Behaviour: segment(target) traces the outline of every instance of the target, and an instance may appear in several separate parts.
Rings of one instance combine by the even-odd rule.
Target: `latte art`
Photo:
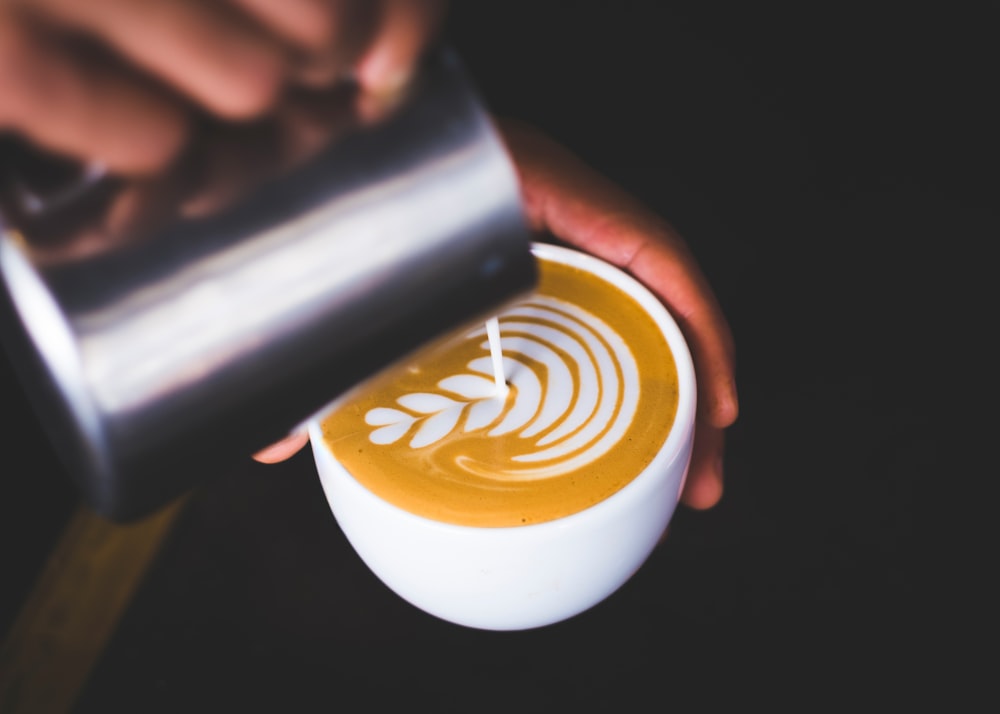
[[[541,260],[538,293],[498,316],[505,389],[499,389],[485,325],[422,351],[409,362],[379,377],[332,412],[323,422],[324,438],[339,462],[363,485],[399,507],[437,520],[474,525],[497,526],[543,522],[584,509],[614,493],[636,476],[665,442],[677,407],[677,378],[672,356],[663,336],[647,313],[622,290],[580,269]]]
[[[504,450],[502,462],[495,459],[486,463],[469,454],[456,454],[454,466],[486,478],[511,479],[539,479],[560,475],[594,462],[623,437],[635,416],[639,390],[638,366],[626,343],[610,326],[592,314],[564,300],[540,296],[499,316],[504,373],[510,389],[498,397],[489,340],[478,342],[485,355],[468,362],[469,373],[451,375],[438,382],[439,391],[405,394],[396,400],[400,408],[375,407],[366,413],[365,422],[378,427],[368,436],[374,444],[387,445],[407,438],[410,449],[430,448],[457,430],[468,432],[485,431],[479,438],[496,438],[515,433],[520,439]],[[486,333],[485,328],[468,333],[467,339],[478,339]]]

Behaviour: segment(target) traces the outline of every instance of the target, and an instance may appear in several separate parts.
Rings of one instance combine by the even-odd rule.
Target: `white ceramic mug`
[[[651,461],[631,482],[603,501],[565,517],[526,526],[477,527],[445,523],[410,513],[378,497],[359,483],[336,459],[322,436],[321,420],[338,402],[309,421],[309,434],[320,479],[337,522],[361,558],[387,586],[416,607],[450,622],[481,629],[514,630],[539,627],[567,619],[598,604],[628,581],[656,547],[672,516],[684,484],[691,455],[695,419],[696,385],[692,361],[680,329],[660,301],[641,284],[614,266],[577,251],[545,244],[533,245],[536,258],[567,263],[590,272],[626,291],[648,312],[665,338],[677,367],[678,397],[676,414],[667,437]]]

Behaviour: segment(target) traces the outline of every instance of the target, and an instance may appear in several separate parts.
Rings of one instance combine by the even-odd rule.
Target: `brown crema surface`
[[[487,389],[494,375],[482,366],[490,360],[486,331],[465,331],[425,348],[403,363],[381,374],[350,395],[322,422],[324,440],[339,462],[367,489],[402,509],[438,521],[469,526],[500,527],[541,523],[576,513],[616,493],[644,469],[664,443],[675,418],[678,396],[677,369],[666,341],[655,322],[633,298],[619,288],[576,267],[540,259],[540,279],[536,295],[499,316],[503,343],[509,391],[505,397],[461,394],[447,388],[456,376]],[[418,449],[410,444],[433,429],[446,435]],[[609,327],[628,346],[624,354],[606,334]],[[521,427],[497,435],[498,425],[518,422]],[[581,319],[581,309],[597,320]],[[484,414],[496,416],[482,427]],[[639,369],[629,379],[632,361]],[[546,428],[531,427],[539,418]],[[538,459],[556,450],[561,454]],[[608,434],[618,429],[620,438]]]

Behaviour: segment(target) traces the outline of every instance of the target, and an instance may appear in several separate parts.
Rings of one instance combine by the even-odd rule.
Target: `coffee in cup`
[[[540,243],[533,246],[540,277],[536,292],[497,316],[502,357],[499,361],[483,324],[426,347],[342,397],[309,425],[314,454],[328,500],[346,536],[377,575],[405,599],[446,620],[489,629],[523,629],[564,619],[592,606],[622,585],[648,556],[671,517],[686,475],[692,439],[695,401],[693,368],[680,331],[660,301],[620,269],[578,251]]]

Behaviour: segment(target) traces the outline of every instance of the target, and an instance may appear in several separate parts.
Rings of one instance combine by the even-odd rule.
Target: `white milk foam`
[[[397,399],[398,407],[376,407],[366,413],[365,422],[375,428],[368,437],[373,444],[392,444],[410,435],[409,447],[419,449],[434,445],[456,431],[483,431],[484,438],[516,433],[526,445],[501,472],[508,479],[532,480],[560,475],[585,466],[609,451],[623,437],[635,417],[639,396],[639,376],[635,358],[623,339],[609,325],[591,313],[569,302],[539,295],[496,318],[503,347],[502,370],[497,368],[489,339],[479,345],[487,354],[468,363],[469,372],[448,376],[437,383],[440,392],[409,393]],[[460,465],[472,473],[496,477],[497,465],[480,465],[472,458],[463,458]],[[466,340],[478,340],[490,332],[489,324],[465,335]]]

